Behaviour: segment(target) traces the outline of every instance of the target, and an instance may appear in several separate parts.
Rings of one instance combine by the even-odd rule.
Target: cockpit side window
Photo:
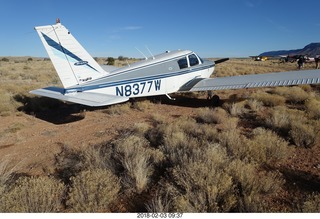
[[[178,64],[180,68],[180,69],[187,68],[188,67],[188,63],[186,57],[178,60]]]
[[[188,56],[189,60],[190,66],[194,66],[199,64],[199,61],[196,55],[194,54]]]

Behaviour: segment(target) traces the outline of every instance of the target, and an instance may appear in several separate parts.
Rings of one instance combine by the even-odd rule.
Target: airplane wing
[[[110,105],[119,103],[124,102],[129,100],[129,98],[125,97],[104,94],[92,92],[78,92],[74,93],[64,94],[64,90],[63,88],[53,87],[49,87],[40,89],[30,91],[30,93],[38,95],[52,98],[60,100],[79,104],[96,107]]]
[[[203,79],[205,78],[198,78],[194,79],[181,87],[179,91],[197,91],[218,90],[233,89],[252,88],[263,87],[284,86],[304,84],[316,84],[320,83],[320,70],[302,70],[298,71],[285,72],[273,73],[259,74],[249,75],[245,75],[226,77],[222,77]]]

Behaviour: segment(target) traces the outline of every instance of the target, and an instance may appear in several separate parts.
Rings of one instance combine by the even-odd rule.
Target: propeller
[[[224,58],[222,59],[220,59],[215,61],[214,60],[215,64],[220,64],[221,63],[229,60],[229,58]]]

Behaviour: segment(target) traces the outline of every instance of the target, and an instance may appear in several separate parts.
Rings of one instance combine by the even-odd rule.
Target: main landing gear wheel
[[[210,101],[212,107],[213,106],[219,106],[220,104],[220,97],[217,95],[213,95],[211,91],[208,91],[208,95],[207,100]]]

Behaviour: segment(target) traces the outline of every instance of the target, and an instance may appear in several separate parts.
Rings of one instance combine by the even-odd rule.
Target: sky
[[[56,18],[60,18],[61,22],[93,57],[116,57],[120,56],[142,58],[142,56],[137,49],[150,56],[148,49],[155,55],[168,50],[187,49],[195,52],[202,57],[244,57],[274,50],[299,49],[312,42],[320,42],[320,0],[303,1],[299,0],[134,0],[20,0],[0,0],[0,56],[24,56],[47,57],[47,54],[34,28],[36,26],[55,24]]]

